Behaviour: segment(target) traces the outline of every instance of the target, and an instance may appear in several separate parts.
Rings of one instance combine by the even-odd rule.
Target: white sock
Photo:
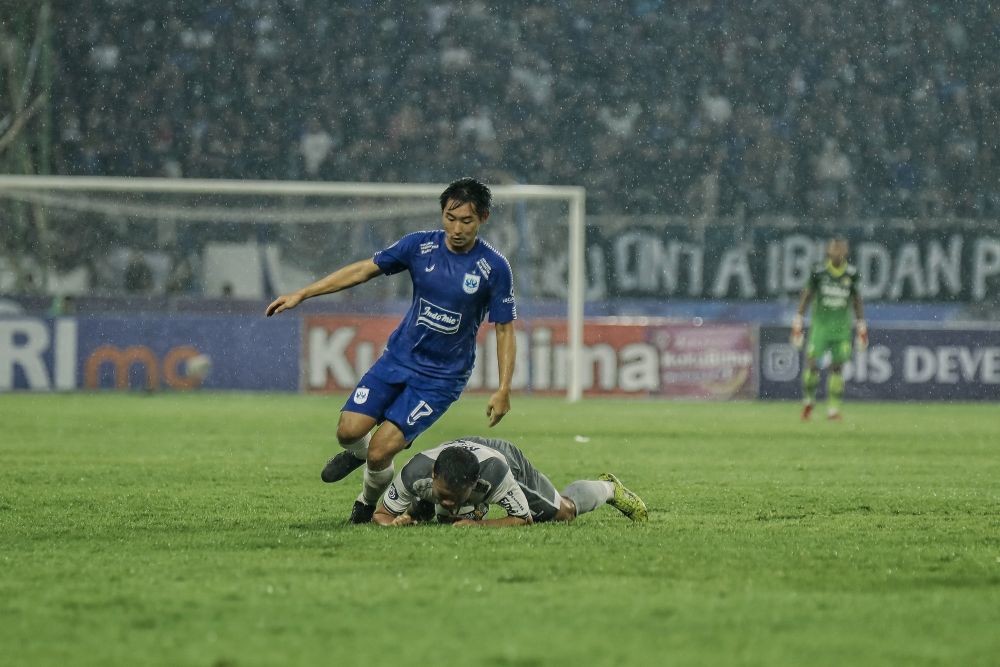
[[[367,460],[367,452],[371,437],[371,433],[369,432],[355,442],[341,446],[357,458],[361,460]]]
[[[572,501],[576,508],[577,516],[590,512],[609,501],[613,496],[614,486],[611,482],[592,480],[579,480],[570,484],[561,494]]]
[[[392,481],[394,474],[394,467],[391,463],[388,468],[380,471],[371,471],[366,465],[364,471],[364,475],[362,491],[358,498],[358,500],[370,506],[374,506],[379,500]]]

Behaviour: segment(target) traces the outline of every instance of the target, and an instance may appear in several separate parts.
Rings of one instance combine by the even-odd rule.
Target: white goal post
[[[441,184],[361,183],[344,182],[276,181],[110,177],[28,176],[0,174],[0,191],[44,193],[73,192],[209,195],[243,195],[333,197],[351,196],[389,198],[437,198],[447,185]],[[516,203],[534,201],[565,202],[568,208],[568,240],[567,321],[568,336],[567,400],[574,402],[582,399],[583,341],[585,282],[585,188],[576,186],[496,185],[491,188],[495,201]]]

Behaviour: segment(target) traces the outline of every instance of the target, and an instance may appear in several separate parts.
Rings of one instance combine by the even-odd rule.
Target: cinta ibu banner
[[[64,391],[113,389],[142,391],[216,389],[294,391],[298,389],[300,322],[296,317],[279,320],[237,316],[159,316],[155,317],[91,317],[47,319],[35,318],[0,318],[0,390]],[[208,367],[203,366],[200,373],[190,373],[189,361],[198,356],[208,357]]]
[[[868,350],[855,350],[852,361],[845,366],[846,394],[848,398],[886,400],[1000,400],[1000,329],[886,329],[872,328]],[[797,399],[801,397],[802,353],[788,344],[790,330],[785,327],[761,327],[759,335],[760,397],[767,399]]]
[[[756,394],[754,363],[755,344],[752,327],[744,325],[708,325],[700,327],[660,323],[631,324],[608,322],[588,322],[585,329],[583,387],[587,395],[634,395],[705,399],[753,398]],[[303,387],[312,392],[341,392],[351,390],[380,354],[398,319],[384,317],[307,316],[303,328]],[[561,320],[534,320],[529,324],[518,322],[514,390],[559,393],[566,391],[568,350],[566,322]],[[480,331],[476,364],[467,387],[471,390],[491,390],[497,387],[498,379],[494,328],[485,323]]]
[[[810,230],[758,223],[743,225],[631,224],[618,233],[594,226],[588,227],[586,259],[587,299],[593,301],[622,298],[762,300],[797,297],[814,265],[824,259],[828,236]],[[850,261],[859,268],[862,296],[867,300],[903,301],[1000,302],[1000,235],[992,221],[987,225],[939,225],[932,228],[905,229],[888,223],[838,229],[851,242]],[[549,259],[531,284],[521,289],[526,295],[566,297],[566,264],[564,252]]]

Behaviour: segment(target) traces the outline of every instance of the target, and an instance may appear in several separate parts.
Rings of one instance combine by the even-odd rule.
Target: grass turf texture
[[[996,664],[1000,647],[1000,408],[996,405],[848,405],[844,423],[799,423],[797,404],[700,404],[597,400],[571,406],[558,399],[514,397],[515,411],[492,433],[516,441],[558,487],[609,469],[644,497],[652,512],[648,525],[633,525],[608,506],[573,523],[491,532],[429,525],[395,530],[344,525],[361,474],[334,485],[321,484],[318,471],[331,453],[339,400],[319,397],[221,394],[140,396],[106,395],[9,395],[0,397],[0,644],[6,665],[74,664],[212,665],[477,663],[495,665],[798,664]],[[465,396],[415,447],[424,449],[453,436],[485,433],[484,396]]]

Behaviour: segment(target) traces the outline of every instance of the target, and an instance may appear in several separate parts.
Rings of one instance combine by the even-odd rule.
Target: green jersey
[[[851,339],[852,317],[850,311],[854,296],[857,292],[859,279],[856,267],[847,263],[839,270],[835,269],[827,262],[816,267],[809,278],[808,287],[814,294],[814,303],[811,323],[813,330],[820,329],[826,337],[836,338],[840,337]]]

